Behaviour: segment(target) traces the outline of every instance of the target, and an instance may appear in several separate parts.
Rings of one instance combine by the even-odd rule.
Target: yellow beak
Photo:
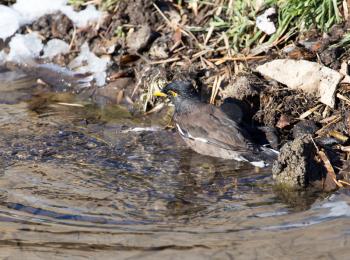
[[[160,97],[166,97],[168,96],[164,93],[159,91],[155,91],[153,94],[153,96]]]

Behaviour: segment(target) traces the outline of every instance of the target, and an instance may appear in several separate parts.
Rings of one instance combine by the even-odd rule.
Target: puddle
[[[125,109],[115,106],[100,107],[75,98],[67,93],[37,93],[31,81],[8,74],[1,74],[0,91],[0,258],[17,259],[127,259],[218,259],[313,258],[346,258],[347,254],[350,218],[349,197],[344,191],[327,197],[323,194],[316,196],[294,193],[287,196],[274,190],[269,169],[257,171],[249,165],[201,156],[187,149],[175,132],[166,130],[151,117],[133,118]],[[71,102],[83,106],[69,106]]]

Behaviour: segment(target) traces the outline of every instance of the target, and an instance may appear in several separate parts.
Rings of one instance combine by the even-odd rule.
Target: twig
[[[178,61],[181,59],[178,57],[174,57],[176,58],[171,58],[163,60],[154,61],[150,61],[149,65],[150,64],[152,65],[161,64],[168,63]]]
[[[215,27],[212,25],[211,25],[209,29],[206,37],[204,42],[204,46],[206,46],[213,32]]]
[[[214,93],[213,95],[214,92],[215,87],[216,88],[218,80],[218,76],[215,76],[213,85],[211,94],[210,103],[213,104],[214,104],[213,97]]]
[[[71,50],[74,44],[75,39],[76,39],[77,30],[75,24],[73,28],[73,33],[71,41],[69,45],[69,50]]]
[[[339,98],[339,99],[345,101],[349,106],[350,104],[350,99],[344,96],[339,93],[338,92],[336,96]]]
[[[348,137],[337,131],[333,130],[334,131],[329,131],[328,134],[333,137],[337,139],[338,140],[339,140],[344,143],[348,140]]]
[[[346,184],[344,185],[350,186],[350,183],[347,182],[342,180],[337,181],[342,184]]]
[[[327,175],[325,180],[324,181],[324,185],[325,185],[327,181],[327,177],[328,177],[339,187],[343,187],[343,185],[336,180],[336,175],[334,170],[328,158],[324,152],[322,151],[318,151],[318,154],[321,160],[322,160],[325,167],[327,171]]]
[[[170,28],[175,29],[172,24],[171,22],[159,8],[155,3],[152,3],[155,8],[157,11],[167,23],[169,27],[172,27]]]
[[[264,56],[252,56],[234,57],[227,57],[219,58],[209,59],[209,61],[214,62],[215,62],[216,65],[219,65],[227,61],[242,61],[253,60],[257,60],[261,59],[266,58],[265,54]]]
[[[64,106],[77,107],[84,107],[84,105],[75,103],[67,103],[63,102],[60,102],[56,103],[56,104]]]
[[[321,135],[325,130],[326,129],[333,124],[334,124],[340,121],[341,119],[341,117],[339,116],[332,121],[320,129],[314,134],[319,135]]]
[[[304,119],[313,113],[317,110],[323,105],[321,104],[318,105],[308,110],[299,116],[300,121],[301,120]]]

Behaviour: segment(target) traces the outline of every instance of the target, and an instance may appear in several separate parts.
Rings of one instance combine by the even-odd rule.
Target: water
[[[99,106],[65,93],[53,93],[33,88],[33,82],[12,74],[1,74],[0,80],[0,259],[204,259],[258,259],[293,258],[346,259],[349,252],[348,245],[350,217],[349,197],[346,191],[329,194],[317,194],[301,192],[283,192],[274,188],[269,169],[257,171],[249,165],[201,156],[187,149],[175,132],[162,128],[156,115],[134,118],[125,109],[115,106]],[[69,106],[65,103],[81,104],[81,106]]]

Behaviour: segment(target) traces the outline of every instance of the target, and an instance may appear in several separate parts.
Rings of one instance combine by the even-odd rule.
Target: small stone
[[[150,39],[151,35],[151,29],[148,25],[144,25],[135,31],[130,31],[127,36],[126,40],[126,44],[129,50],[129,52],[133,54],[142,49],[146,47]]]
[[[314,121],[310,120],[305,120],[298,122],[295,126],[294,124],[293,131],[292,129],[294,139],[298,138],[306,134],[314,134],[319,128]]]

